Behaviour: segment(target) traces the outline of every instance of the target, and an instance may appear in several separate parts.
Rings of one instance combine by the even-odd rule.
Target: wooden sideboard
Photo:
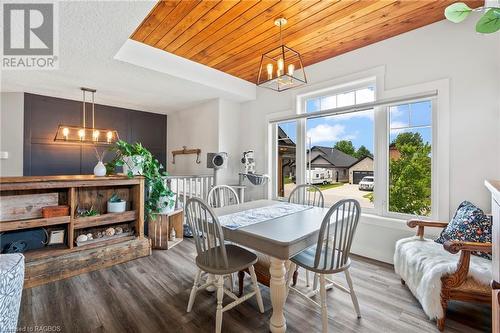
[[[140,177],[129,178],[125,176],[96,177],[92,175],[80,175],[78,176],[50,176],[6,177],[0,178],[0,204],[1,209],[0,232],[2,237],[14,232],[44,229],[48,233],[52,230],[64,231],[64,240],[62,244],[41,246],[33,249],[28,248],[24,253],[26,259],[25,280],[25,289],[38,285],[121,263],[151,254],[150,240],[144,236],[144,178]],[[48,203],[69,206],[69,216],[42,217],[41,212],[42,206]],[[114,194],[118,194],[127,203],[125,213],[107,213],[107,201]],[[77,208],[94,209],[99,215],[80,217],[77,212]],[[99,235],[86,242],[75,242],[78,236],[88,234]]]
[[[493,278],[492,283],[492,322],[493,324],[492,333],[500,333],[500,181],[486,181],[485,184],[490,191],[492,196],[492,212],[493,220],[492,241],[493,245],[492,250],[493,255],[492,262],[493,266],[492,267]]]

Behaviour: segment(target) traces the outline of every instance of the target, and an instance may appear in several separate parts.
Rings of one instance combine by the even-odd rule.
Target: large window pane
[[[373,176],[374,166],[373,152],[374,146],[374,129],[373,110],[311,119],[306,122],[307,130],[306,182],[320,187],[325,198],[325,203],[328,207],[340,200],[350,198],[358,200],[363,208],[373,208],[373,191],[375,180]]]
[[[278,131],[277,136],[277,145],[278,149],[276,165],[277,169],[277,192],[278,197],[288,197],[291,191],[295,188],[296,178],[296,137],[297,125],[296,121],[279,123],[277,127]]]
[[[429,216],[431,212],[431,155],[432,141],[431,113],[432,108],[431,101],[425,101],[391,107],[389,111],[390,122],[389,143],[389,211],[399,213]]]

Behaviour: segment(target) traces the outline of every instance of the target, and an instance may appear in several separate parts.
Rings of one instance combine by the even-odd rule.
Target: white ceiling
[[[96,103],[118,106],[159,113],[168,113],[186,108],[206,100],[220,97],[238,101],[249,100],[249,87],[241,82],[235,84],[233,90],[224,87],[202,84],[193,79],[193,76],[181,78],[178,74],[174,76],[114,59],[114,57],[134,30],[154,6],[155,1],[88,1],[84,2],[59,2],[59,69],[48,71],[1,71],[1,91],[26,92],[79,100],[82,96],[79,87],[83,86],[97,89]],[[226,80],[241,80],[220,72],[214,74],[224,76]],[[200,66],[194,62],[192,66]]]

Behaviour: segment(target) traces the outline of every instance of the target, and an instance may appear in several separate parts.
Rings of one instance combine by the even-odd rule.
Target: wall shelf
[[[74,219],[74,229],[76,230],[80,229],[106,225],[119,223],[124,222],[128,222],[136,220],[138,215],[136,211],[127,211],[122,213],[110,213],[87,217],[80,217]]]
[[[31,219],[15,221],[4,221],[0,222],[0,232],[18,230],[49,226],[63,224],[69,224],[71,220],[70,216],[61,216],[63,217],[41,218]]]

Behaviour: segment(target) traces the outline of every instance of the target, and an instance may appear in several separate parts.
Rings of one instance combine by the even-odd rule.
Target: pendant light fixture
[[[280,18],[274,21],[274,24],[279,27],[280,39],[280,46],[262,55],[258,75],[257,86],[268,88],[279,92],[300,86],[307,83],[305,72],[303,66],[301,55],[296,51],[283,44],[282,37],[282,28],[288,21],[284,18]]]
[[[82,126],[59,124],[54,141],[59,141],[90,144],[110,144],[115,142],[119,139],[118,132],[113,129],[109,129],[95,128],[95,112],[94,95],[96,91],[95,89],[85,88],[82,87]],[[87,127],[86,120],[86,94],[91,92],[91,108],[92,112],[91,127]]]

